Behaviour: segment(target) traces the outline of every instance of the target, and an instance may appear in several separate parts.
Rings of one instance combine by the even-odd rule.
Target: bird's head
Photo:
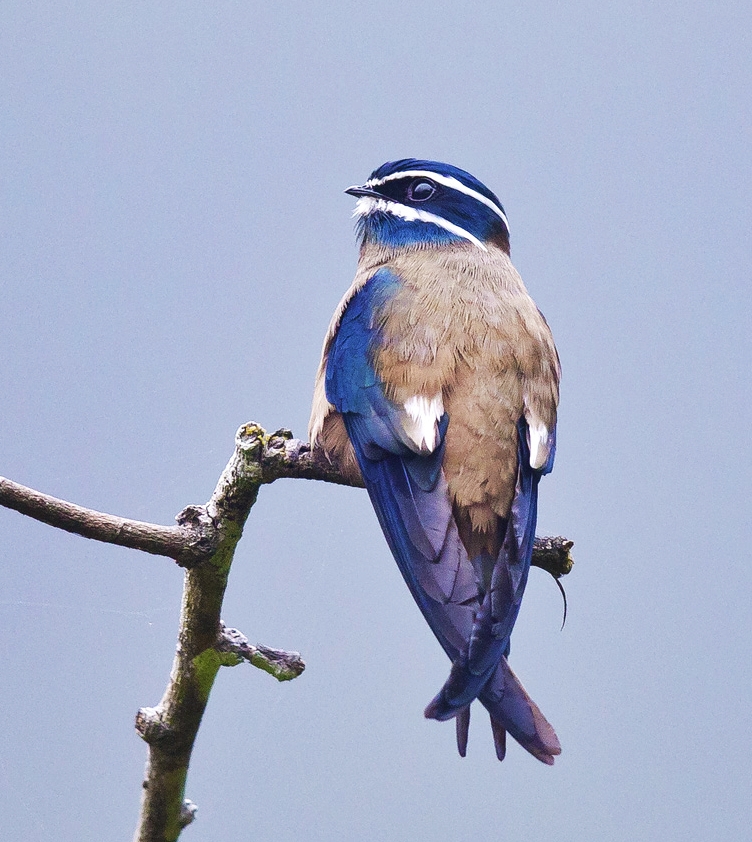
[[[492,245],[509,253],[509,232],[507,219],[503,207],[495,194],[469,173],[451,165],[419,159],[404,159],[386,163],[374,171],[364,185],[350,187],[345,192],[358,198],[354,214],[358,221],[358,230],[363,244],[371,243],[395,247],[415,245],[427,246],[463,242],[485,249]]]

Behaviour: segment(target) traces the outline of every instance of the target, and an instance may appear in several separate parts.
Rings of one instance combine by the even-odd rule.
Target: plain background
[[[534,570],[513,642],[512,664],[560,735],[564,754],[550,770],[512,744],[504,765],[496,763],[486,716],[475,711],[467,759],[457,757],[452,726],[425,721],[421,712],[447,675],[445,660],[399,578],[364,492],[297,480],[263,489],[236,557],[223,617],[255,641],[301,651],[309,665],[303,677],[283,686],[249,666],[220,673],[195,751],[187,792],[200,808],[185,840],[443,842],[450,840],[741,840],[750,834],[751,568],[750,559],[750,191],[752,19],[747,2],[344,3],[174,2],[6,2],[0,12],[0,473],[49,493],[124,516],[166,523],[187,504],[206,500],[231,451],[235,429],[249,419],[305,435],[313,380],[325,327],[356,266],[350,199],[341,192],[386,160],[409,156],[443,159],[471,171],[499,195],[511,221],[513,259],[556,335],[564,372],[557,468],[542,486],[539,532],[573,537],[577,567],[567,581],[569,620],[561,633],[561,597],[545,574]],[[177,627],[182,573],[167,560],[85,541],[3,510],[0,514],[0,837],[28,842],[130,839],[135,823],[146,748],[132,730],[137,708],[158,702],[168,675]]]

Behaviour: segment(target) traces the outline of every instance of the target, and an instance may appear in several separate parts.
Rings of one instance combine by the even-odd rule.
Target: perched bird
[[[334,313],[325,340],[316,383],[309,433],[312,445],[320,447],[351,478],[362,476],[391,551],[418,606],[452,663],[449,677],[424,714],[440,721],[455,717],[459,754],[465,756],[471,703],[477,698],[490,714],[497,756],[504,759],[507,731],[537,759],[551,765],[561,750],[556,734],[507,664],[511,635],[527,580],[535,534],[538,481],[553,465],[560,366],[550,330],[511,263],[507,217],[497,197],[471,174],[448,164],[408,158],[379,166],[364,184],[345,191],[357,198],[355,213],[360,240],[360,259],[355,279]]]

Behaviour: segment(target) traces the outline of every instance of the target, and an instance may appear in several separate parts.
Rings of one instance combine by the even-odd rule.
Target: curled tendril
[[[540,568],[546,570],[553,579],[557,586],[561,594],[563,601],[563,618],[560,632],[564,627],[566,622],[568,605],[566,593],[560,579],[556,574],[545,568]]]
[[[566,593],[561,582],[559,578],[554,576],[554,580],[562,596],[563,602],[563,618],[561,627],[560,632],[564,627],[566,622],[567,614],[567,600]]]

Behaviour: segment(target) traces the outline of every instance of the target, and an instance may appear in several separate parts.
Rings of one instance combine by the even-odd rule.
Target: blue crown
[[[356,211],[359,232],[363,242],[375,242],[392,246],[425,245],[441,245],[450,242],[470,242],[484,249],[493,244],[509,253],[509,231],[505,212],[497,196],[470,173],[448,164],[427,160],[410,158],[386,163],[374,170],[365,185],[349,188],[347,192],[360,198]]]

